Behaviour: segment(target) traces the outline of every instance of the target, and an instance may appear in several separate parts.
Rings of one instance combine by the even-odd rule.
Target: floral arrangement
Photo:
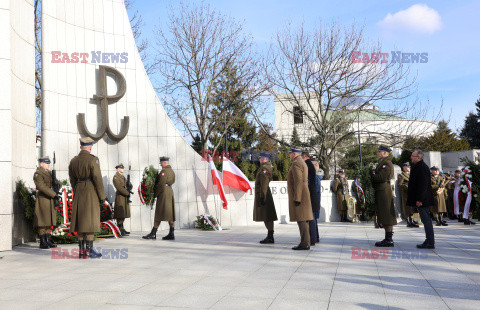
[[[221,230],[221,228],[217,221],[213,216],[204,214],[204,215],[197,216],[197,219],[195,223],[195,227],[199,229],[206,230]]]
[[[375,194],[373,186],[371,177],[371,173],[373,166],[366,166],[362,167],[356,166],[355,181],[353,187],[353,192],[355,197],[357,201],[357,213],[360,212],[365,211],[367,217],[372,217],[375,213]]]
[[[154,165],[150,165],[144,169],[141,182],[139,186],[138,191],[141,203],[153,208],[153,204],[155,199],[155,182],[159,171],[152,166]]]
[[[467,159],[462,159],[466,166],[463,170],[461,176],[459,197],[459,201],[462,206],[464,205],[469,193],[471,188],[472,195],[472,199],[470,209],[470,211],[474,213],[474,218],[480,218],[480,165],[474,162]],[[470,184],[467,184],[466,178],[468,179]]]

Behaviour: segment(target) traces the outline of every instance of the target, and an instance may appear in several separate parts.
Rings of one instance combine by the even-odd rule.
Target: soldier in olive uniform
[[[125,236],[129,234],[129,232],[125,230],[123,225],[125,218],[130,218],[130,207],[128,202],[130,193],[126,188],[127,181],[123,174],[125,169],[123,164],[120,164],[115,167],[117,171],[113,178],[113,184],[116,190],[116,194],[114,208],[114,217],[117,221],[122,236]]]
[[[34,224],[38,229],[38,233],[40,241],[39,247],[42,249],[54,248],[58,247],[49,240],[49,231],[51,227],[56,225],[56,211],[54,205],[54,199],[57,194],[52,188],[52,175],[49,170],[51,161],[48,156],[46,156],[39,159],[39,166],[36,171],[33,178],[37,190],[34,214]]]
[[[407,205],[408,187],[409,180],[410,176],[410,168],[411,168],[409,163],[402,164],[402,173],[398,176],[397,183],[401,196],[401,200],[402,212],[407,222],[407,227],[420,227],[414,221],[412,217],[414,211],[412,207]]]
[[[308,185],[308,170],[307,166],[300,155],[302,151],[292,148],[289,154],[292,164],[289,169],[287,177],[287,183],[289,202],[289,211],[290,221],[296,221],[300,230],[301,241],[299,245],[291,249],[295,250],[310,250],[310,244],[309,221],[313,220],[313,216]]]
[[[255,182],[255,194],[253,216],[253,220],[257,222],[263,221],[268,231],[267,237],[259,242],[262,244],[274,243],[274,221],[277,221],[277,216],[275,206],[269,184],[272,179],[272,174],[273,168],[270,162],[268,153],[262,153],[260,155],[260,166],[257,172]]]
[[[94,233],[100,231],[100,206],[105,202],[106,197],[98,158],[91,154],[94,140],[89,137],[80,138],[80,153],[71,160],[69,166],[69,173],[70,183],[73,189],[72,216],[71,221],[70,232],[77,232],[77,236],[79,241],[79,258],[88,258],[86,257],[96,258],[102,256],[100,253],[96,252],[93,246]]]
[[[436,226],[449,226],[443,219],[443,213],[447,212],[446,208],[445,193],[446,195],[445,188],[446,183],[443,177],[439,175],[439,168],[435,166],[430,169],[432,174],[431,177],[431,181],[432,189],[434,197],[434,205],[430,209],[433,215],[436,222]]]
[[[168,221],[170,228],[169,233],[161,239],[166,240],[175,240],[174,233],[175,212],[173,191],[171,187],[175,180],[175,175],[171,166],[170,166],[168,157],[161,157],[160,160],[162,168],[155,181],[155,197],[157,198],[155,211],[154,226],[150,233],[142,237],[145,239],[156,239],[156,233],[161,222],[162,221]]]
[[[343,170],[339,170],[339,176],[335,180],[332,186],[332,191],[336,194],[337,202],[337,207],[340,214],[341,222],[352,222],[347,216],[348,207],[350,198],[349,193],[348,183],[345,177],[345,173]]]
[[[375,171],[372,175],[372,181],[375,192],[375,202],[377,219],[380,224],[382,224],[385,230],[385,239],[375,243],[375,246],[380,247],[390,247],[394,246],[393,237],[393,225],[397,224],[393,201],[393,194],[390,182],[393,176],[394,170],[392,163],[388,157],[391,149],[383,145],[380,145],[377,151],[377,155],[380,160],[376,167]]]

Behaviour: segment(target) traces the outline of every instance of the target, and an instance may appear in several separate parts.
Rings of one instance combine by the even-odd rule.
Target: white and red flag
[[[211,169],[213,184],[217,185],[219,194],[222,201],[223,209],[227,209],[228,202],[227,201],[225,195],[224,189],[217,170],[211,156],[209,156],[209,161]]]
[[[248,179],[240,169],[233,163],[227,158],[223,158],[223,185],[232,187],[236,188],[245,192],[252,188]]]

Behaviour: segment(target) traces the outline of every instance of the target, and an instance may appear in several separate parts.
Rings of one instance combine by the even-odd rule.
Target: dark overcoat
[[[36,171],[33,178],[37,191],[36,195],[36,199],[34,213],[34,227],[56,226],[56,213],[53,198],[57,195],[52,189],[52,177],[51,172],[40,167]]]
[[[255,184],[254,208],[253,213],[253,221],[274,221],[278,220],[272,194],[270,189],[269,184],[272,179],[272,173],[273,169],[270,163],[265,163],[260,165],[256,175]],[[263,200],[264,204],[261,204]]]
[[[422,206],[430,208],[434,203],[431,182],[430,171],[428,167],[422,159],[417,163],[412,165],[410,175],[409,185],[408,187],[407,204],[411,206],[416,206],[416,202],[418,201],[422,202]]]
[[[175,174],[171,166],[168,165],[162,169],[156,178],[155,187],[155,196],[157,199],[156,203],[155,216],[155,222],[168,221],[175,221],[175,207],[173,190],[171,185],[175,183]]]
[[[289,211],[290,221],[308,221],[313,220],[313,215],[310,198],[310,195],[308,187],[308,169],[304,161],[301,156],[297,156],[293,161],[289,169],[287,177],[287,182],[289,205]],[[295,206],[295,201],[300,202],[301,205]]]
[[[317,194],[316,185],[316,171],[311,159],[308,159],[304,161],[307,166],[308,170],[308,186],[310,194],[310,198],[312,207],[312,211],[314,212],[319,210],[319,198]]]
[[[113,184],[116,190],[116,194],[114,208],[114,218],[119,219],[130,218],[130,206],[128,202],[129,191],[126,188],[127,179],[120,173],[117,171],[113,178]]]
[[[79,154],[70,161],[69,168],[69,173],[70,183],[73,189],[72,214],[70,232],[87,233],[91,233],[100,231],[100,200],[106,199],[98,158],[85,150],[81,150]]]
[[[396,216],[393,201],[393,194],[392,187],[389,181],[393,178],[394,170],[392,162],[387,158],[382,158],[375,169],[375,173],[372,177],[372,181],[375,192],[375,209],[378,223],[387,226],[391,226],[397,224]]]

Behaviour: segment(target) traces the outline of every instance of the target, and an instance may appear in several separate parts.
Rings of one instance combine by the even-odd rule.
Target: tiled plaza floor
[[[16,247],[11,252],[0,252],[0,309],[168,309],[191,308],[226,309],[480,309],[480,225],[468,226],[450,220],[450,226],[435,228],[437,242],[435,250],[424,250],[419,254],[414,245],[424,241],[423,228],[413,229],[400,225],[395,227],[394,240],[396,244],[383,259],[381,254],[377,259],[352,259],[352,247],[372,250],[376,241],[383,239],[383,230],[375,229],[369,224],[319,223],[320,241],[311,251],[291,251],[299,239],[297,224],[293,223],[275,226],[275,244],[263,246],[257,243],[267,234],[263,227],[236,227],[219,232],[207,232],[195,230],[176,230],[176,241],[161,241],[166,231],[159,232],[157,241],[141,240],[141,233],[134,233],[128,238],[99,240],[94,245],[103,249],[118,249],[125,259],[99,259],[93,260],[53,259],[51,250],[39,250],[34,243]],[[74,249],[77,245],[67,245],[65,249]],[[354,256],[362,256],[363,251],[356,251]]]

